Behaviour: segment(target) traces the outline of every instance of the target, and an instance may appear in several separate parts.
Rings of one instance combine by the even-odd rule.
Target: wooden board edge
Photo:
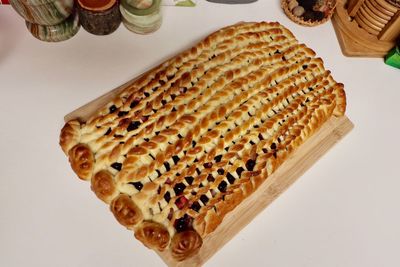
[[[338,118],[334,117],[330,118],[327,122],[283,163],[274,174],[269,177],[252,195],[247,198],[231,212],[227,214],[223,221],[216,230],[205,238],[200,252],[195,256],[183,262],[175,262],[168,251],[156,252],[166,264],[171,267],[176,267],[201,266],[247,225],[274,200],[287,189],[319,159],[331,148],[352,130],[354,126],[352,122],[345,116]]]

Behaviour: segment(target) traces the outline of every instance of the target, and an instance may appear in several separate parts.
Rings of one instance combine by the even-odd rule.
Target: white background
[[[238,6],[216,5],[201,0],[196,8],[164,7],[164,21],[160,30],[148,36],[134,35],[122,26],[112,35],[101,37],[88,34],[83,29],[72,39],[59,43],[44,43],[33,38],[26,29],[23,20],[9,7],[0,7],[0,266],[164,266],[157,255],[136,241],[131,233],[118,224],[106,206],[89,190],[89,183],[80,181],[72,171],[65,156],[58,145],[58,138],[65,114],[127,81],[185,48],[189,47],[206,35],[221,27],[241,21],[278,21],[290,28],[300,41],[314,49],[332,72],[336,80],[344,83],[348,98],[348,115],[355,125],[355,129],[318,162],[287,191],[211,259],[205,266],[400,266],[400,155],[400,104],[400,71],[385,65],[381,59],[346,58],[342,55],[331,23],[312,28],[298,26],[285,17],[279,6],[279,1],[259,0],[256,4]]]

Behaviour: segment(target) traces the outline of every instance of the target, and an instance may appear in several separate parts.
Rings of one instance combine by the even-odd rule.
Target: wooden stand
[[[347,56],[364,57],[382,57],[386,55],[388,51],[394,47],[396,38],[400,33],[400,11],[387,3],[383,0],[351,0],[347,2],[346,0],[338,0],[336,11],[332,19],[334,28],[342,50],[343,54]]]

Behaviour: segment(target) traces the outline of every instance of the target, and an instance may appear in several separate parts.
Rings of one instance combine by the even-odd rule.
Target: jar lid
[[[104,11],[109,9],[115,5],[116,4],[116,0],[78,0],[78,4],[83,8],[87,10],[94,11]]]
[[[162,0],[154,0],[152,5],[149,8],[145,9],[139,9],[132,6],[128,4],[127,0],[121,0],[121,4],[125,10],[134,15],[139,16],[144,16],[152,14],[158,11],[160,7],[161,1]]]

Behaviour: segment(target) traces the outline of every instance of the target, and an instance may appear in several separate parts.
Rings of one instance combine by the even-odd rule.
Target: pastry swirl
[[[141,221],[143,220],[143,216],[140,210],[137,206],[128,195],[122,194],[121,194],[113,200],[110,206],[110,208],[115,217],[119,223],[128,228],[132,228]]]
[[[152,222],[143,222],[140,226],[135,229],[135,237],[139,240],[146,246],[149,248],[154,249],[161,251],[165,250],[165,249],[169,244],[170,240],[170,236],[168,230],[162,225],[158,223]]]
[[[202,245],[202,239],[197,232],[193,231],[189,230],[191,231],[186,231],[175,234],[172,240],[171,245],[171,253],[174,258],[178,261],[181,261],[194,255],[198,252]]]

